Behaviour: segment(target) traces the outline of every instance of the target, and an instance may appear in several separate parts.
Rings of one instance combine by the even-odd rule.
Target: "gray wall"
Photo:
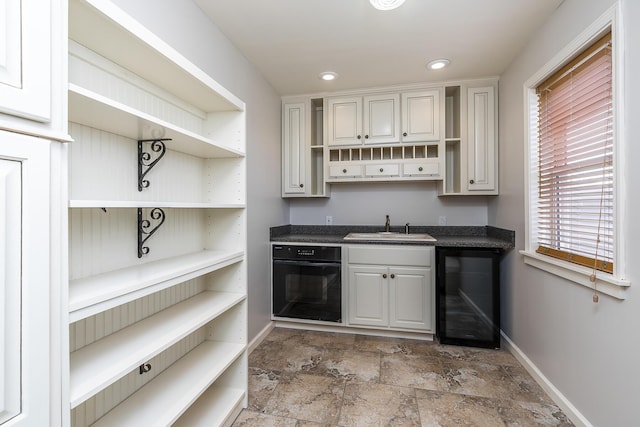
[[[514,250],[503,263],[502,329],[508,336],[593,426],[625,426],[638,425],[638,382],[640,378],[640,334],[637,329],[640,324],[640,263],[640,245],[629,246],[628,277],[635,280],[624,302],[603,295],[597,305],[592,302],[592,292],[586,288],[524,264],[522,256]],[[489,219],[492,224],[516,230],[517,249],[524,249],[525,218],[524,205],[524,143],[523,84],[527,80],[613,4],[614,0],[566,0],[502,76],[500,82],[500,196],[492,201],[489,207]],[[626,164],[629,169],[640,163],[640,81],[637,77],[640,73],[640,3],[636,0],[622,0],[624,35],[627,46],[624,54],[626,127],[622,132],[627,148]],[[631,219],[640,207],[640,189],[628,173],[624,180],[629,184],[625,216]],[[628,229],[623,231],[629,240],[640,236],[639,222],[631,220]]]
[[[246,103],[247,122],[248,224],[248,264],[249,340],[270,322],[269,240],[269,226],[288,223],[287,203],[280,198],[280,98],[254,67],[239,52],[211,22],[193,2],[181,0],[113,0],[122,8]]]
[[[384,225],[386,213],[390,215],[392,225],[403,225],[408,222],[415,225],[438,225],[439,216],[446,216],[448,225],[487,225],[488,221],[487,203],[493,196],[438,197],[435,183],[366,183],[362,184],[335,184],[331,186],[331,199],[291,199],[290,204],[290,223],[295,224],[324,224],[327,215],[333,216],[333,224],[348,225],[360,224],[365,225]]]

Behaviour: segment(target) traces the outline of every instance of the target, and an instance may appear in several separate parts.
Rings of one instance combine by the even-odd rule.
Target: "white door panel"
[[[0,386],[0,425],[3,425],[21,413],[21,319],[21,162],[0,159]]]

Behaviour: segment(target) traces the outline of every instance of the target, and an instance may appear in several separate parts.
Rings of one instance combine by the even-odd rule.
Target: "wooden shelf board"
[[[202,203],[180,202],[154,201],[132,201],[110,200],[93,200],[73,199],[69,201],[69,208],[158,208],[191,209],[239,209],[246,208],[246,204],[234,203]]]
[[[188,60],[176,50],[166,43],[113,3],[107,0],[71,0],[69,4],[69,37],[90,49],[182,99],[205,112],[230,111],[244,111],[244,103]]]
[[[80,279],[71,280],[69,286],[69,321],[74,322],[141,297],[216,270],[240,261],[244,259],[244,251],[217,251],[204,251],[163,260],[155,261]]]
[[[233,362],[245,349],[245,345],[205,341],[139,390],[92,425],[98,427],[114,426],[123,427],[156,426],[167,426],[173,424],[198,398]]]
[[[70,392],[71,408],[75,407],[124,376],[129,372],[212,320],[246,298],[243,294],[205,291],[143,320],[80,349],[70,355]]]
[[[70,121],[126,137],[133,140],[156,138],[169,138],[173,140],[165,142],[167,149],[204,158],[236,158],[245,156],[242,152],[217,144],[213,141],[193,132],[186,130],[98,94],[70,83],[68,92],[69,104],[69,117]]]
[[[227,387],[222,387],[214,385],[207,390],[173,425],[173,427],[205,427],[226,425],[232,422],[242,408],[245,395],[244,390]]]

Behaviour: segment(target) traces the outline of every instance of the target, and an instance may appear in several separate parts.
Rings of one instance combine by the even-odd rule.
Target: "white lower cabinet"
[[[388,299],[389,286],[387,277],[388,273],[388,267],[368,266],[348,266],[349,278],[348,284],[349,290],[349,323],[353,325],[363,325],[387,327],[389,322],[389,308]]]
[[[434,247],[418,247],[353,245],[348,247],[348,325],[376,327],[386,329],[416,330],[433,332],[435,323]]]

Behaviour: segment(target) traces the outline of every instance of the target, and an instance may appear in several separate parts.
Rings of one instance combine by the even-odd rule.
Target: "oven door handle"
[[[300,266],[309,267],[333,267],[340,268],[342,263],[326,262],[315,262],[303,261],[281,260],[273,260],[273,264],[286,265]]]

